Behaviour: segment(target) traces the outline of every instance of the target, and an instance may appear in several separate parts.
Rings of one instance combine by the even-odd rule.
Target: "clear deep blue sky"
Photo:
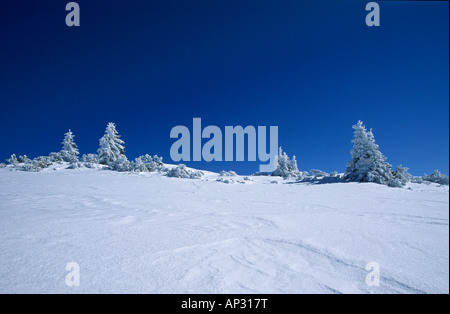
[[[74,132],[81,153],[95,153],[107,122],[114,121],[126,145],[126,154],[131,159],[145,153],[162,155],[166,163],[171,163],[169,151],[174,140],[169,138],[170,128],[182,124],[192,129],[192,117],[201,117],[203,125],[217,125],[223,129],[227,125],[278,125],[279,143],[289,155],[297,155],[300,170],[318,169],[343,171],[350,158],[352,127],[360,118],[373,131],[377,142],[391,164],[408,166],[413,174],[420,175],[438,169],[449,174],[449,2],[413,1],[378,1],[381,9],[381,26],[369,28],[365,23],[367,1],[229,0],[186,0],[118,1],[78,0],[81,10],[81,26],[69,28],[65,23],[67,1],[51,0],[0,0],[0,160],[14,153],[35,157],[59,150],[63,135],[70,128]],[[233,169],[243,174],[257,172],[259,162],[187,162],[189,166],[209,170]]]

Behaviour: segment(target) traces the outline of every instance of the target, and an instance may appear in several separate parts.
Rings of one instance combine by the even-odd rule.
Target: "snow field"
[[[156,173],[131,174],[89,169],[50,169],[39,173],[0,170],[0,293],[449,293],[449,186],[412,184],[400,189],[369,183],[310,184],[270,177],[251,177],[251,181],[234,178],[245,183],[226,184],[216,181],[219,175],[207,172],[202,180],[169,178]],[[70,262],[79,263],[81,280],[79,288],[65,285],[66,266]],[[365,268],[370,261],[380,264],[380,287],[368,287],[365,281],[368,272]]]

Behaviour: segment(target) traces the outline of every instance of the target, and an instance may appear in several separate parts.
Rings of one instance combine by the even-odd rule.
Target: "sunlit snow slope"
[[[132,174],[86,169],[69,170],[63,169],[32,173],[14,171],[0,168],[0,293],[292,293],[449,293],[449,188],[436,185],[412,184],[400,189],[373,184],[343,183],[312,185],[268,177],[253,177],[244,183],[227,184],[216,181],[217,174],[208,173],[202,180],[168,178],[159,174]],[[80,287],[66,287],[66,265],[69,261],[80,264]],[[380,287],[366,286],[366,265],[371,262],[380,264]]]

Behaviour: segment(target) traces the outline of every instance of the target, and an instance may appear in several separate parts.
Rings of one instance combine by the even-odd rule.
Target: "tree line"
[[[394,170],[380,150],[376,143],[372,130],[367,130],[362,121],[358,121],[353,127],[354,135],[352,142],[351,159],[347,164],[345,173],[341,174],[335,171],[329,174],[317,169],[313,169],[309,172],[299,171],[295,155],[292,159],[280,148],[275,160],[274,170],[270,175],[291,179],[301,182],[369,182],[386,185],[392,187],[403,187],[409,182],[421,183],[432,182],[444,185],[449,185],[449,177],[436,170],[433,174],[420,177],[411,175],[406,167],[399,165]],[[118,132],[114,123],[110,122],[106,127],[104,135],[100,139],[97,154],[83,154],[80,159],[78,147],[74,140],[75,136],[71,130],[64,134],[61,151],[32,159],[29,159],[26,155],[17,157],[14,153],[7,161],[11,168],[16,170],[37,172],[56,164],[68,163],[67,168],[72,169],[83,168],[95,168],[125,172],[160,172],[170,177],[187,178],[195,179],[203,177],[203,172],[189,169],[183,164],[173,167],[166,167],[162,161],[162,157],[146,155],[140,156],[131,161],[125,156],[125,144]],[[257,173],[253,175],[269,175],[268,173]],[[0,168],[6,167],[6,164],[1,163]],[[236,174],[231,171],[227,173]]]

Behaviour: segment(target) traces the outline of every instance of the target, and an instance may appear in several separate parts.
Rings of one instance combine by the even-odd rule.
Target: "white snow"
[[[307,184],[270,177],[251,177],[251,181],[235,176],[229,185],[216,181],[218,174],[206,172],[205,178],[200,180],[169,178],[156,173],[132,174],[92,169],[49,169],[40,173],[18,172],[0,168],[0,293],[449,293],[449,186],[409,184],[406,188],[392,188],[370,183]],[[66,263],[79,263],[81,280],[79,288],[66,286]],[[366,285],[366,265],[371,262],[380,264],[380,287]]]

